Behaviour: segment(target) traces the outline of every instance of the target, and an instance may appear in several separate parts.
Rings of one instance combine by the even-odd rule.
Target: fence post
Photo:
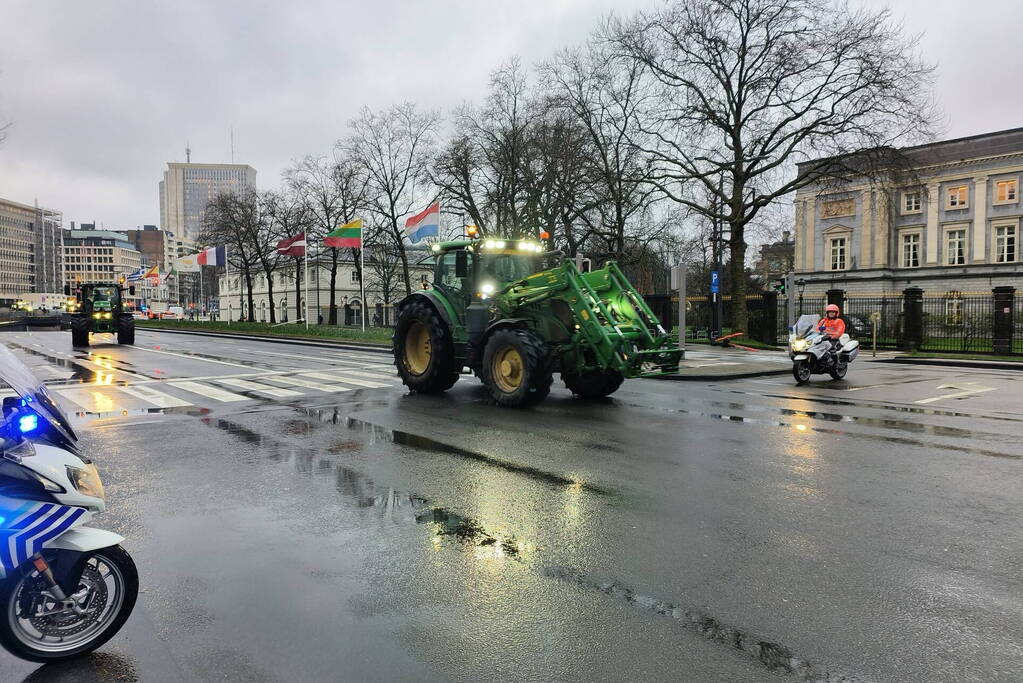
[[[917,287],[911,287],[903,290],[903,338],[904,350],[911,351],[920,346],[923,340],[923,327],[922,308],[923,290]]]
[[[994,353],[998,355],[1010,355],[1013,351],[1013,308],[1015,293],[1015,288],[1010,286],[1001,286],[993,288],[993,327],[992,332]]]
[[[762,296],[763,312],[762,321],[762,325],[758,332],[757,340],[773,346],[777,344],[777,316],[778,294],[774,291],[765,291]]]

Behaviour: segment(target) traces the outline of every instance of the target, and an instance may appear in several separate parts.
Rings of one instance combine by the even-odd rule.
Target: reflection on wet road
[[[1013,377],[982,379],[997,391],[957,401],[913,404],[944,381],[938,370],[914,370],[907,385],[893,366],[868,363],[846,382],[798,388],[758,379],[702,384],[630,380],[612,400],[591,402],[573,399],[561,388],[534,410],[512,411],[491,406],[475,379],[465,377],[445,396],[408,396],[396,382],[387,355],[245,341],[227,346],[206,338],[146,332],[138,337],[146,349],[98,348],[78,357],[56,338],[10,333],[22,353],[77,413],[107,484],[110,509],[100,522],[125,535],[143,573],[142,605],[123,633],[94,658],[58,672],[0,656],[0,680],[479,680],[960,680],[964,671],[979,680],[1023,678],[1023,608],[1019,603],[1020,495],[1021,384]]]

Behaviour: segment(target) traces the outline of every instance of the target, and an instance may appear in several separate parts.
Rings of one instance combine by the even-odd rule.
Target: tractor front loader
[[[65,295],[76,297],[75,311],[69,318],[73,347],[87,347],[90,343],[90,333],[116,333],[118,344],[134,345],[135,331],[135,322],[131,313],[125,310],[123,299],[124,292],[134,295],[135,291],[133,285],[125,288],[123,276],[118,283],[79,283],[74,290],[69,286],[65,286]]]
[[[501,405],[522,406],[542,400],[549,392],[554,373],[559,372],[567,388],[580,397],[599,398],[613,394],[626,378],[677,372],[679,352],[654,314],[614,262],[591,272],[582,272],[569,259],[545,270],[543,261],[554,254],[545,254],[542,244],[530,240],[470,239],[435,244],[435,275],[433,285],[400,301],[393,342],[394,360],[402,380],[411,390],[423,393],[442,393],[456,382],[462,369],[468,366],[484,383],[493,399]]]

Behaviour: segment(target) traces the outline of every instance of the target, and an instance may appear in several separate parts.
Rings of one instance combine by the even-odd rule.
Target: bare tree
[[[366,205],[388,232],[400,259],[405,290],[412,291],[403,231],[400,220],[412,212],[414,207],[422,203],[428,163],[433,157],[438,115],[432,112],[420,113],[412,103],[405,103],[381,112],[374,112],[368,108],[363,108],[359,117],[351,122],[352,136],[338,143],[339,151],[359,165],[360,171],[365,177]]]
[[[255,315],[253,288],[253,274],[260,267],[259,244],[259,216],[258,205],[251,195],[232,192],[222,192],[215,195],[206,206],[203,217],[203,225],[198,241],[203,244],[225,245],[228,264],[241,274],[247,293],[247,316],[251,321]]]
[[[345,154],[345,148],[337,147],[333,158],[308,156],[285,172],[286,183],[305,202],[312,229],[307,233],[311,244],[314,239],[319,243],[327,233],[341,225],[354,221],[359,212],[365,208],[366,176],[360,173],[360,167]],[[359,264],[359,249],[329,247],[330,261],[330,287],[328,324],[337,325],[337,307],[336,286],[338,270],[344,251],[349,251],[353,262]]]
[[[674,200],[707,217],[725,222],[729,231],[733,327],[746,329],[745,229],[758,213],[779,197],[837,173],[848,173],[848,166],[840,162],[815,164],[806,173],[792,174],[794,162],[827,156],[840,160],[842,155],[865,148],[888,148],[911,138],[928,137],[934,117],[928,87],[933,69],[916,56],[917,39],[907,36],[888,9],[854,9],[838,0],[679,0],[663,8],[625,21],[611,20],[603,34],[621,53],[643,65],[658,85],[658,99],[640,118],[643,134],[636,139],[651,158],[653,182]]]

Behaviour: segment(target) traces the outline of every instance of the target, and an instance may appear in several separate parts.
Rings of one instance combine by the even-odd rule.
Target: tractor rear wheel
[[[566,386],[572,393],[581,397],[591,399],[607,397],[616,391],[624,381],[622,374],[615,370],[592,370],[579,374],[562,372],[562,378]]]
[[[484,351],[481,377],[491,396],[498,404],[513,407],[524,406],[541,401],[548,395],[552,381],[549,352],[542,339],[530,330],[518,328],[506,328],[495,331],[488,339]]]
[[[454,347],[449,329],[430,303],[421,300],[411,302],[399,312],[392,340],[394,361],[402,381],[410,390],[421,393],[441,393],[452,387],[460,375],[454,360]]]
[[[89,335],[90,333],[88,320],[82,317],[76,317],[71,320],[69,325],[71,331],[73,347],[89,347]]]
[[[119,318],[118,323],[117,336],[118,344],[125,345],[133,345],[135,340],[135,322],[133,318],[126,316]]]

